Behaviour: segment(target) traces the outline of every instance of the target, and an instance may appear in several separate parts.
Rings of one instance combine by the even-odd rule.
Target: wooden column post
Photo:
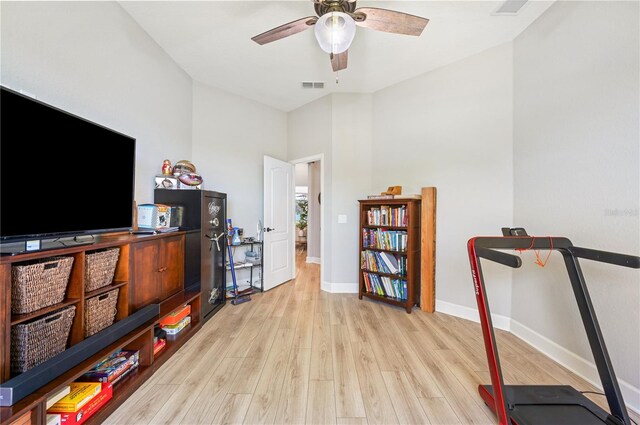
[[[435,282],[436,265],[435,261],[436,255],[436,196],[437,192],[435,187],[423,187],[421,193],[422,197],[421,210],[421,293],[420,306],[422,310],[431,313],[435,312],[435,293],[436,289]]]

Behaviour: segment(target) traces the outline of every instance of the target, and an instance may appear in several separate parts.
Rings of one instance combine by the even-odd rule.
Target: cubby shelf
[[[93,245],[0,258],[0,295],[4,301],[0,303],[0,314],[5,322],[0,328],[0,384],[10,380],[10,326],[28,321],[64,307],[75,305],[76,311],[69,338],[69,346],[73,346],[84,339],[85,300],[119,288],[116,322],[125,319],[138,310],[150,304],[160,304],[160,314],[140,325],[134,330],[39,388],[29,395],[8,407],[0,407],[0,424],[10,423],[30,412],[33,425],[42,425],[46,423],[45,405],[47,397],[79,378],[106,357],[121,349],[139,350],[139,366],[114,386],[112,399],[87,420],[87,424],[100,424],[187,341],[201,328],[200,289],[185,290],[183,270],[184,252],[184,232],[165,235],[135,236],[127,234],[117,234],[98,237]],[[11,300],[11,266],[16,263],[59,255],[69,255],[74,257],[65,300],[61,303],[26,314],[11,314],[11,304],[4,299]],[[120,253],[113,282],[109,285],[92,291],[85,291],[85,252],[111,247],[120,247]],[[167,346],[154,359],[153,350],[154,330],[160,319],[185,304],[191,304],[192,322],[175,337],[167,342]]]
[[[77,304],[82,300],[79,298],[67,298],[63,302],[37,310],[33,312],[24,314],[12,314],[11,319],[11,325],[22,323],[39,317],[47,314],[54,311],[71,305]]]
[[[368,225],[364,225],[361,227],[368,228],[380,229],[399,230],[407,230],[407,226],[397,226],[377,225],[372,225],[366,224]]]
[[[407,256],[409,254],[405,251],[400,251],[383,249],[371,247],[364,246],[366,247],[362,247],[362,250],[369,250],[373,251],[386,252],[399,255]]]
[[[406,280],[408,276],[399,274],[393,274],[376,271],[365,269],[364,268],[360,271],[367,273],[371,273],[376,274],[382,276],[389,277],[395,279]]]
[[[121,287],[125,285],[127,285],[128,281],[114,281],[112,284],[102,287],[92,291],[88,292],[85,293],[85,299],[97,296],[115,289]]]
[[[368,292],[363,292],[362,295],[369,298],[381,301],[402,307],[406,307],[407,301],[399,298],[381,296]]]

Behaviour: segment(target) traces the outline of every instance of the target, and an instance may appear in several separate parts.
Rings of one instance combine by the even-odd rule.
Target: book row
[[[402,279],[392,279],[388,277],[381,276],[371,273],[363,272],[363,279],[367,292],[382,296],[395,298],[404,301],[407,299],[407,281]]]
[[[55,394],[48,398],[46,405],[47,409],[47,425],[78,425],[85,422],[105,405],[113,397],[113,386],[138,367],[139,363],[139,351],[119,350],[102,360],[91,370],[74,382],[62,388]]]
[[[404,276],[407,274],[406,257],[397,257],[391,253],[371,251],[361,251],[361,268],[366,270],[391,274],[398,274]]]
[[[385,226],[394,226],[399,227],[408,225],[408,219],[407,206],[402,206],[397,208],[393,208],[385,205],[378,207],[372,207],[367,213],[368,225]]]
[[[363,247],[368,248],[372,248],[405,252],[407,249],[407,231],[393,231],[377,229],[369,229],[363,228]]]

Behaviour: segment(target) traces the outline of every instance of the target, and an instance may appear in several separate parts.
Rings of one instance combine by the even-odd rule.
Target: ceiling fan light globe
[[[356,26],[354,21],[348,14],[341,12],[330,12],[321,16],[316,23],[314,29],[316,38],[322,50],[328,53],[340,54],[348,49],[354,38],[356,30]]]

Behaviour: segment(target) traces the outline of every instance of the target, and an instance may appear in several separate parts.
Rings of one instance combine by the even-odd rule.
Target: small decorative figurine
[[[163,161],[162,168],[162,174],[164,175],[168,175],[168,176],[172,175],[172,166],[170,160],[166,159]]]

